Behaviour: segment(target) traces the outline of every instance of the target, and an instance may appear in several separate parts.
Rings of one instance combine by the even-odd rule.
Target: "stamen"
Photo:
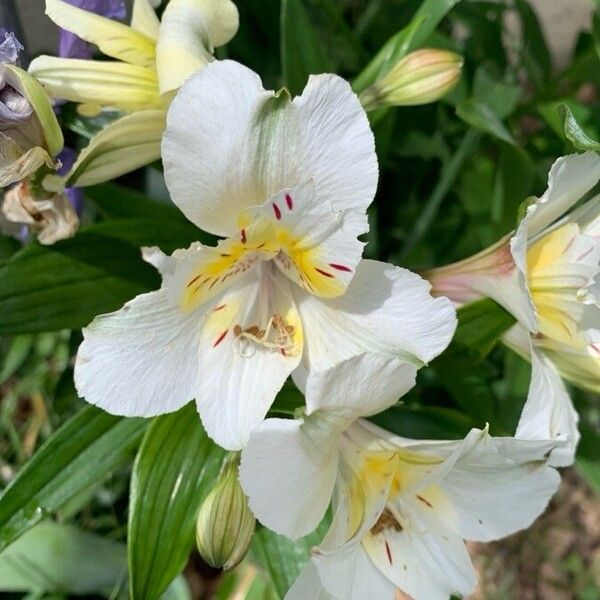
[[[391,529],[398,532],[402,532],[403,528],[391,511],[386,507],[373,527],[369,530],[372,535],[376,535],[386,530]]]
[[[253,325],[244,329],[238,323],[233,327],[233,333],[237,341],[237,347],[233,346],[239,354],[245,357],[249,357],[253,355],[257,346],[274,351],[279,351],[285,356],[293,355],[294,351],[294,342],[293,338],[295,331],[295,327],[291,325],[287,325],[284,319],[278,314],[274,314],[269,320],[265,329],[260,329],[257,325]]]

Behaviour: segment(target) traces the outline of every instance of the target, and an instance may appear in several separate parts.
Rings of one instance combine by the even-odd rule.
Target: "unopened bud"
[[[229,461],[225,466],[218,483],[209,493],[202,504],[197,518],[196,537],[198,549],[203,559],[211,566],[217,568],[222,568],[227,571],[232,569],[239,564],[247,553],[255,527],[255,519],[248,506],[248,502],[239,482],[238,475],[239,454],[234,459]]]
[[[421,49],[407,55],[397,63],[383,76],[361,94],[360,99],[366,111],[385,106],[403,106],[427,104],[436,101],[453,89],[459,80],[464,59],[459,55],[448,51],[435,49]]]

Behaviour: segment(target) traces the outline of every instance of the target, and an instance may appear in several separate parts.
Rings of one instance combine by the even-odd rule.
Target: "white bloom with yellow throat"
[[[365,112],[347,82],[332,74],[311,77],[302,95],[291,100],[287,92],[265,91],[257,74],[233,61],[213,62],[186,82],[171,105],[163,146],[166,181],[173,201],[194,224],[224,239],[214,248],[197,243],[168,257],[154,251],[149,256],[163,274],[162,289],[136,298],[118,312],[99,317],[85,330],[74,373],[78,390],[87,400],[119,415],[153,415],[174,411],[195,397],[207,433],[225,448],[240,449],[263,418],[289,374],[302,381],[310,369],[328,367],[366,350],[399,357],[422,366],[445,349],[456,327],[455,312],[449,300],[431,298],[428,283],[408,270],[361,258],[364,243],[357,238],[368,230],[366,211],[376,191],[378,171],[374,140]]]
[[[580,155],[571,155],[558,159],[550,170],[547,189],[543,195],[529,203],[515,233],[479,254],[458,263],[431,271],[429,276],[436,294],[443,294],[460,304],[485,296],[492,298],[515,316],[518,322],[506,336],[506,343],[532,360],[532,380],[527,403],[516,435],[539,439],[545,437],[570,439],[570,446],[555,453],[555,464],[565,465],[572,463],[579,436],[577,429],[577,415],[557,371],[578,385],[594,390],[600,387],[600,226],[600,195],[573,209],[594,187],[600,178],[600,157],[593,152]]]
[[[489,437],[487,430],[472,430],[462,441],[421,441],[398,437],[363,419],[390,406],[415,384],[415,366],[394,358],[365,354],[348,359],[333,369],[309,374],[306,384],[306,413],[299,419],[267,419],[253,433],[241,456],[240,479],[252,511],[264,525],[293,539],[307,535],[321,520],[333,500],[333,522],[321,545],[313,550],[311,560],[286,596],[286,600],[310,598],[349,600],[393,599],[397,588],[416,600],[447,600],[451,594],[466,596],[475,588],[475,574],[463,540],[491,541],[528,526],[541,513],[560,482],[558,473],[544,461],[558,442]]]
[[[79,103],[80,113],[93,114],[103,109],[116,109],[128,114],[109,125],[93,139],[68,176],[67,185],[87,186],[111,179],[160,158],[160,141],[165,125],[166,111],[175,92],[190,75],[212,61],[214,48],[226,44],[237,32],[239,21],[237,9],[230,0],[170,0],[160,21],[148,0],[134,0],[131,24],[127,25],[69,4],[63,0],[46,0],[46,14],[58,25],[94,45],[111,60],[90,60],[41,56],[32,61],[29,70],[54,97]]]

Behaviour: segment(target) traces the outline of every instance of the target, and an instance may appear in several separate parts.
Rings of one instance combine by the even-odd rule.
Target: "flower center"
[[[294,325],[288,324],[282,316],[278,314],[273,314],[268,321],[266,327],[262,330],[257,324],[243,329],[239,323],[234,326],[233,333],[236,340],[236,346],[234,346],[237,352],[244,357],[249,357],[253,355],[257,346],[280,352],[285,356],[294,355],[297,351],[294,344],[294,334],[296,329]]]

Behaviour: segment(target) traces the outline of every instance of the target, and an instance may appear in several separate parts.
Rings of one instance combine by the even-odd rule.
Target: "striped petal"
[[[46,0],[46,14],[60,27],[75,34],[84,40],[97,46],[101,52],[113,58],[132,64],[144,67],[154,67],[155,61],[155,41],[149,36],[121,23],[71,5],[61,0]]]
[[[89,144],[80,154],[70,173],[66,177],[66,185],[82,187],[93,185],[110,180],[160,159],[160,142],[165,125],[166,114],[164,110],[136,111],[113,122],[93,137]]]
[[[159,30],[160,22],[149,0],[134,0],[132,15],[131,26],[134,30],[141,33],[154,40],[157,40]]]
[[[29,71],[40,81],[53,96],[75,102],[109,106],[127,111],[161,107],[162,103],[159,97],[156,75],[152,70],[142,67],[118,62],[70,59],[65,59],[48,56],[40,56],[31,63]]]

